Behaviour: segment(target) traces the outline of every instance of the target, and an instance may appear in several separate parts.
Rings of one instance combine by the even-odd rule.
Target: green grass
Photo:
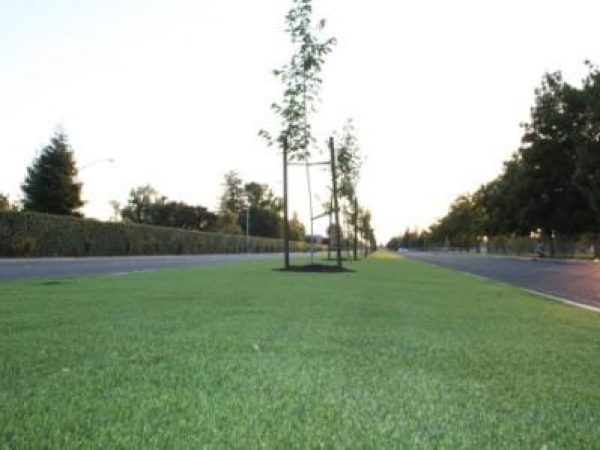
[[[409,260],[373,258],[353,265],[357,272],[341,274],[282,273],[273,271],[274,262],[216,266],[198,269],[46,282],[0,284],[0,448],[317,448],[581,448],[600,447],[600,315],[540,299],[521,291]]]

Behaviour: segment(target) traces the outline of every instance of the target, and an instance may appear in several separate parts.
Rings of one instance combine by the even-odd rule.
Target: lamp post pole
[[[79,172],[80,172],[92,166],[103,162],[113,163],[116,161],[112,158],[105,158],[101,159],[98,159],[88,163],[82,166],[79,170]]]

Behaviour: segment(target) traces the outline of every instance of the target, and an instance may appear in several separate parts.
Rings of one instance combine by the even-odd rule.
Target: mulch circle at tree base
[[[275,269],[276,271],[289,272],[296,272],[319,273],[349,273],[355,271],[347,268],[339,268],[333,265],[319,264],[308,264],[306,265],[301,265],[291,266],[287,269],[283,268]]]

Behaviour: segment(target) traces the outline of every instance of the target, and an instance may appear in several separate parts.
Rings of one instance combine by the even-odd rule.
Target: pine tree
[[[32,164],[27,170],[27,175],[25,181],[21,187],[25,197],[23,203],[24,210],[41,212],[62,215],[83,216],[78,210],[84,205],[81,199],[81,183],[76,182],[77,171],[73,151],[68,142],[67,136],[62,132],[58,132],[50,139],[50,144],[43,148],[39,156],[35,158]]]

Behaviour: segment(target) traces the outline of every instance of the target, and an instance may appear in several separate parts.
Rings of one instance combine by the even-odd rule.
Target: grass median
[[[278,264],[272,261],[225,265],[182,270],[63,280],[0,284],[0,448],[317,448],[463,447],[476,448],[594,448],[600,440],[600,315],[544,300],[518,290],[410,260],[373,257],[350,265],[354,272],[330,274],[287,273],[271,270]]]

